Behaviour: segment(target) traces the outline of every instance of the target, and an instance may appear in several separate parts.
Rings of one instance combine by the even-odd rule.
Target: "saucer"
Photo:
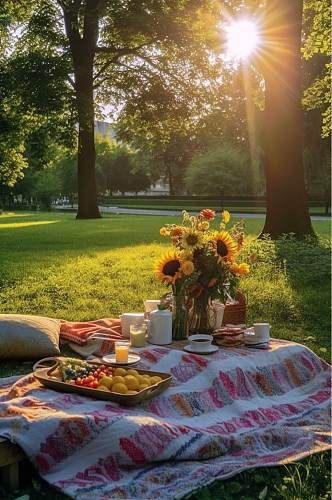
[[[215,345],[210,345],[207,349],[199,351],[195,350],[193,350],[191,345],[190,344],[186,346],[185,345],[184,350],[190,353],[202,355],[211,354],[218,351],[219,349],[219,347]]]
[[[107,355],[102,358],[105,363],[118,366],[128,366],[136,364],[140,361],[141,357],[137,355],[131,354],[128,355],[128,362],[117,362],[114,354],[110,354],[112,355]]]
[[[263,344],[268,343],[270,339],[249,339],[245,337],[244,339],[244,343],[247,345],[252,345]]]

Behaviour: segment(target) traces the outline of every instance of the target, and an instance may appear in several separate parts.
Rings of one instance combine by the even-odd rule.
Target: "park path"
[[[99,210],[103,213],[124,214],[140,215],[169,216],[181,216],[182,211],[176,210],[136,209],[137,208],[124,208],[113,206],[99,206]],[[233,213],[234,217],[242,218],[265,219],[266,213]],[[311,215],[311,220],[331,220],[331,216]],[[77,209],[77,204],[73,208],[66,206],[56,206],[53,208],[64,210],[69,209],[67,210]],[[188,213],[194,213],[193,211]]]

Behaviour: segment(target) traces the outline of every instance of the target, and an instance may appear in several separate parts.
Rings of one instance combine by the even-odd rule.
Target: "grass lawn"
[[[166,222],[175,222],[175,217],[112,215],[99,220],[75,221],[75,214],[22,212],[0,214],[0,313],[27,313],[44,315],[71,320],[86,320],[104,317],[114,317],[125,311],[142,311],[144,298],[158,298],[166,289],[155,281],[152,273],[153,263],[166,249],[169,241],[159,237],[159,227]],[[272,336],[293,340],[305,344],[325,359],[330,359],[330,240],[330,221],[314,221],[314,227],[320,238],[315,242],[297,242],[291,239],[285,239],[275,243],[267,239],[259,242],[255,240],[264,220],[247,219],[246,231],[249,236],[244,254],[256,250],[258,257],[251,275],[241,283],[248,300],[248,322],[268,320],[272,325]],[[241,500],[272,498],[321,500],[330,498],[329,455],[325,454],[310,457],[299,464],[271,469],[258,469],[241,474],[230,480],[217,482],[191,496],[191,500],[228,499],[237,498]],[[48,498],[65,498],[37,479],[19,493],[29,494],[31,499]],[[1,362],[0,376],[29,372],[32,365]]]

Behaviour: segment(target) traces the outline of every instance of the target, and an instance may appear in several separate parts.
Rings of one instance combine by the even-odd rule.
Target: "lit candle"
[[[146,326],[144,325],[130,325],[130,338],[131,346],[134,347],[144,347],[145,345]]]
[[[115,352],[116,362],[119,363],[124,362],[122,363],[127,363],[128,361],[129,346],[129,342],[121,341],[116,341],[115,344]]]

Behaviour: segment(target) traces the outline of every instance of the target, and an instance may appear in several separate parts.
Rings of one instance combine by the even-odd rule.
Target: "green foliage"
[[[121,193],[128,192],[138,192],[142,190],[146,190],[150,185],[150,179],[142,168],[136,154],[123,144],[119,144],[115,141],[107,138],[103,138],[97,135],[96,138],[96,163],[98,190],[100,193],[121,191]]]
[[[185,181],[187,190],[191,193],[196,194],[205,194],[222,195],[224,192],[230,195],[237,194],[242,194],[248,190],[248,173],[246,170],[246,161],[244,155],[237,149],[229,145],[221,145],[208,150],[195,157],[191,162],[187,171]]]
[[[304,3],[304,24],[305,40],[303,48],[303,55],[306,60],[313,58],[323,58],[324,63],[320,74],[315,76],[309,87],[305,90],[303,101],[304,107],[309,110],[320,108],[322,115],[322,137],[328,137],[330,133],[331,121],[331,65],[330,61],[331,51],[331,8],[329,0],[306,0]]]

